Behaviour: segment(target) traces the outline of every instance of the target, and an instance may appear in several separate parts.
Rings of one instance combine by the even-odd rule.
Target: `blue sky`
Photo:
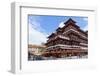
[[[65,26],[62,24],[69,19],[70,18],[71,18],[78,23],[75,23],[79,26],[80,26],[81,29],[86,30],[87,30],[88,22],[88,18],[86,17],[72,16],[50,16],[36,15],[29,15],[28,17],[29,31],[29,43],[32,44],[38,44],[36,45],[41,44],[42,41],[43,43],[46,42],[47,38],[47,36],[51,34],[52,32],[56,32],[54,31],[59,27]],[[37,40],[35,40],[39,37],[41,39]],[[30,33],[31,31],[31,35]]]

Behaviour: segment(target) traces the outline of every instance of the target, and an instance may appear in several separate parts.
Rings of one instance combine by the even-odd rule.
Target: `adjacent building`
[[[41,45],[37,45],[29,44],[28,47],[28,60],[35,60],[33,59],[37,57],[35,56],[41,56],[41,55],[45,50],[45,46],[43,45],[39,46]]]

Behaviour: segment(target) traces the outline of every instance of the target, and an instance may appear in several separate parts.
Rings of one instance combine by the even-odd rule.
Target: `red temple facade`
[[[81,29],[80,28],[77,24],[76,26],[76,22],[70,18],[70,19],[63,24],[66,26],[60,27],[57,28],[55,33],[53,33],[49,36],[48,37],[47,43],[45,44],[46,46],[46,51],[44,55],[47,56],[51,56],[59,58],[64,57],[77,56],[81,57],[82,56],[87,56],[88,54],[88,31],[84,31]]]

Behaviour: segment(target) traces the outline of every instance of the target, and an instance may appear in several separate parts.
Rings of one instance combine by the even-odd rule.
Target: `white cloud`
[[[64,22],[62,22],[59,24],[59,27],[63,28],[61,27],[65,26]]]
[[[29,19],[29,23],[33,26],[31,27],[39,31],[44,32],[45,32],[45,31],[41,26],[39,22],[40,21],[40,17],[30,17]]]
[[[87,25],[82,29],[85,31],[89,30],[88,29],[88,25]]]
[[[32,44],[41,45],[41,43],[45,43],[47,39],[46,36],[48,35],[45,33],[41,32],[39,26],[40,28],[40,24],[36,22],[35,21],[34,25],[30,23],[29,24],[29,44]],[[41,30],[42,30],[42,29],[41,28]]]

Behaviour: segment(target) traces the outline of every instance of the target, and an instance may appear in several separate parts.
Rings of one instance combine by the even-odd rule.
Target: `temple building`
[[[66,26],[60,27],[59,27],[55,30],[57,31],[48,36],[48,39],[46,45],[45,43],[46,47],[46,51],[44,55],[45,56],[50,57],[48,56],[52,56],[58,58],[66,57],[77,56],[81,57],[82,56],[87,56],[88,54],[88,31],[83,31],[77,24],[76,26],[76,22],[70,18],[70,19],[63,24]]]

